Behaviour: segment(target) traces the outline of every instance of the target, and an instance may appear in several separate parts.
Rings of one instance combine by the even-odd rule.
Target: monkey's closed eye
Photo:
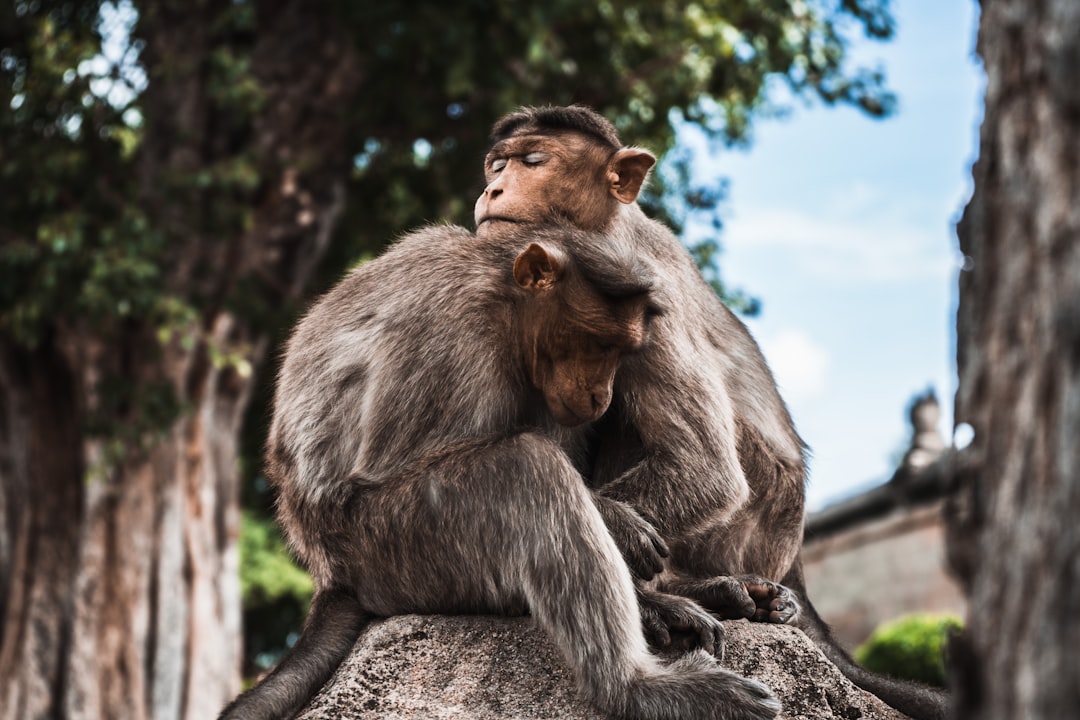
[[[492,172],[498,172],[505,168],[507,163],[507,159],[503,158],[496,158],[491,161],[489,167]]]
[[[526,155],[523,159],[524,164],[528,166],[534,166],[542,164],[547,161],[550,157],[549,153],[539,152],[533,152]]]

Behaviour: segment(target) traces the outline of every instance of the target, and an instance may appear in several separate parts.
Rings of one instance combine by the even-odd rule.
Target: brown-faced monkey
[[[915,718],[945,718],[948,698],[939,691],[873,674],[858,666],[837,643],[807,598],[801,562],[806,470],[804,448],[760,350],[744,326],[705,283],[687,251],[667,228],[645,217],[635,201],[655,158],[646,151],[623,146],[612,124],[586,107],[571,107],[524,108],[499,120],[492,129],[493,145],[485,160],[486,188],[475,206],[478,236],[500,234],[506,226],[572,225],[628,245],[658,273],[652,297],[667,311],[652,324],[649,346],[624,361],[615,382],[611,406],[592,445],[587,480],[599,495],[630,505],[655,526],[671,551],[664,571],[651,587],[693,599],[721,616],[794,623],[808,634],[852,681]],[[653,641],[665,644],[664,595],[642,593],[642,615]],[[634,551],[620,543],[624,555]]]
[[[278,491],[278,515],[292,546],[313,574],[317,592],[299,643],[264,680],[225,709],[223,718],[280,718],[294,714],[332,673],[370,617],[409,613],[521,613],[527,609],[561,649],[584,694],[606,712],[625,718],[753,720],[776,717],[780,706],[766,687],[724,670],[702,649],[665,664],[650,654],[642,629],[632,576],[604,522],[607,517],[631,527],[641,521],[631,509],[606,498],[603,517],[579,470],[585,461],[586,428],[609,408],[618,366],[648,346],[653,325],[666,310],[654,301],[654,273],[617,238],[598,238],[579,231],[505,230],[480,237],[456,227],[432,227],[401,238],[387,253],[350,273],[302,318],[287,345],[277,385],[268,449],[268,472]]]

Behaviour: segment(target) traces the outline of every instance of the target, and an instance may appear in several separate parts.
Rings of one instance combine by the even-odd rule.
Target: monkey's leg
[[[695,599],[708,609],[727,618],[743,617],[762,622],[790,623],[796,619],[800,611],[798,593],[780,584],[797,557],[802,541],[803,525],[801,480],[799,474],[776,465],[768,465],[770,472],[759,470],[748,475],[753,479],[756,501],[742,506],[734,515],[698,532],[691,541],[675,543],[672,549],[672,563],[677,575],[661,583],[661,589]]]
[[[658,587],[661,591],[691,598],[708,610],[726,619],[746,618],[754,621],[780,623],[791,623],[799,616],[800,606],[797,593],[761,574],[761,554],[755,554],[745,540],[727,542],[735,535],[728,526],[713,531],[702,538],[698,538],[693,545],[677,544],[672,551],[673,570],[661,577]],[[748,552],[737,552],[745,548]]]
[[[660,720],[756,720],[775,717],[780,706],[765,686],[723,670],[704,652],[692,653],[667,666],[649,653],[643,636],[631,575],[577,471],[557,445],[541,435],[523,434],[438,454],[405,477],[361,491],[356,527],[362,554],[357,570],[357,593],[364,607],[376,613],[515,611],[525,604],[563,653],[586,696],[604,710],[621,717]]]
[[[592,498],[616,544],[634,576],[643,628],[650,645],[656,648],[687,651],[697,647],[718,658],[723,657],[723,629],[718,618],[687,597],[666,593],[647,587],[644,583],[663,571],[669,552],[666,544],[655,528],[629,505],[594,492]]]

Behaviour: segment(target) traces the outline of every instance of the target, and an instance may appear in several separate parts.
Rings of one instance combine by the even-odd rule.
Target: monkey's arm
[[[600,494],[627,503],[652,522],[669,542],[703,526],[724,520],[749,499],[749,487],[738,457],[734,414],[722,382],[705,374],[689,344],[661,335],[642,353],[623,365],[616,382],[616,402],[612,402],[618,423],[609,423],[605,431],[617,433],[618,439],[602,443],[601,452],[615,457],[600,460],[604,470],[598,484]]]

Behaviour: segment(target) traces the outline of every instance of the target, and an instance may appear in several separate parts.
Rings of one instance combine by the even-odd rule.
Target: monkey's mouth
[[[523,221],[518,219],[504,216],[486,216],[480,220],[477,226],[479,228],[487,223],[500,222],[512,224],[523,224]]]
[[[575,427],[585,423],[592,422],[599,418],[603,413],[591,413],[587,412],[583,414],[573,408],[563,400],[557,399],[557,405],[549,403],[549,408],[557,423],[565,427]]]

